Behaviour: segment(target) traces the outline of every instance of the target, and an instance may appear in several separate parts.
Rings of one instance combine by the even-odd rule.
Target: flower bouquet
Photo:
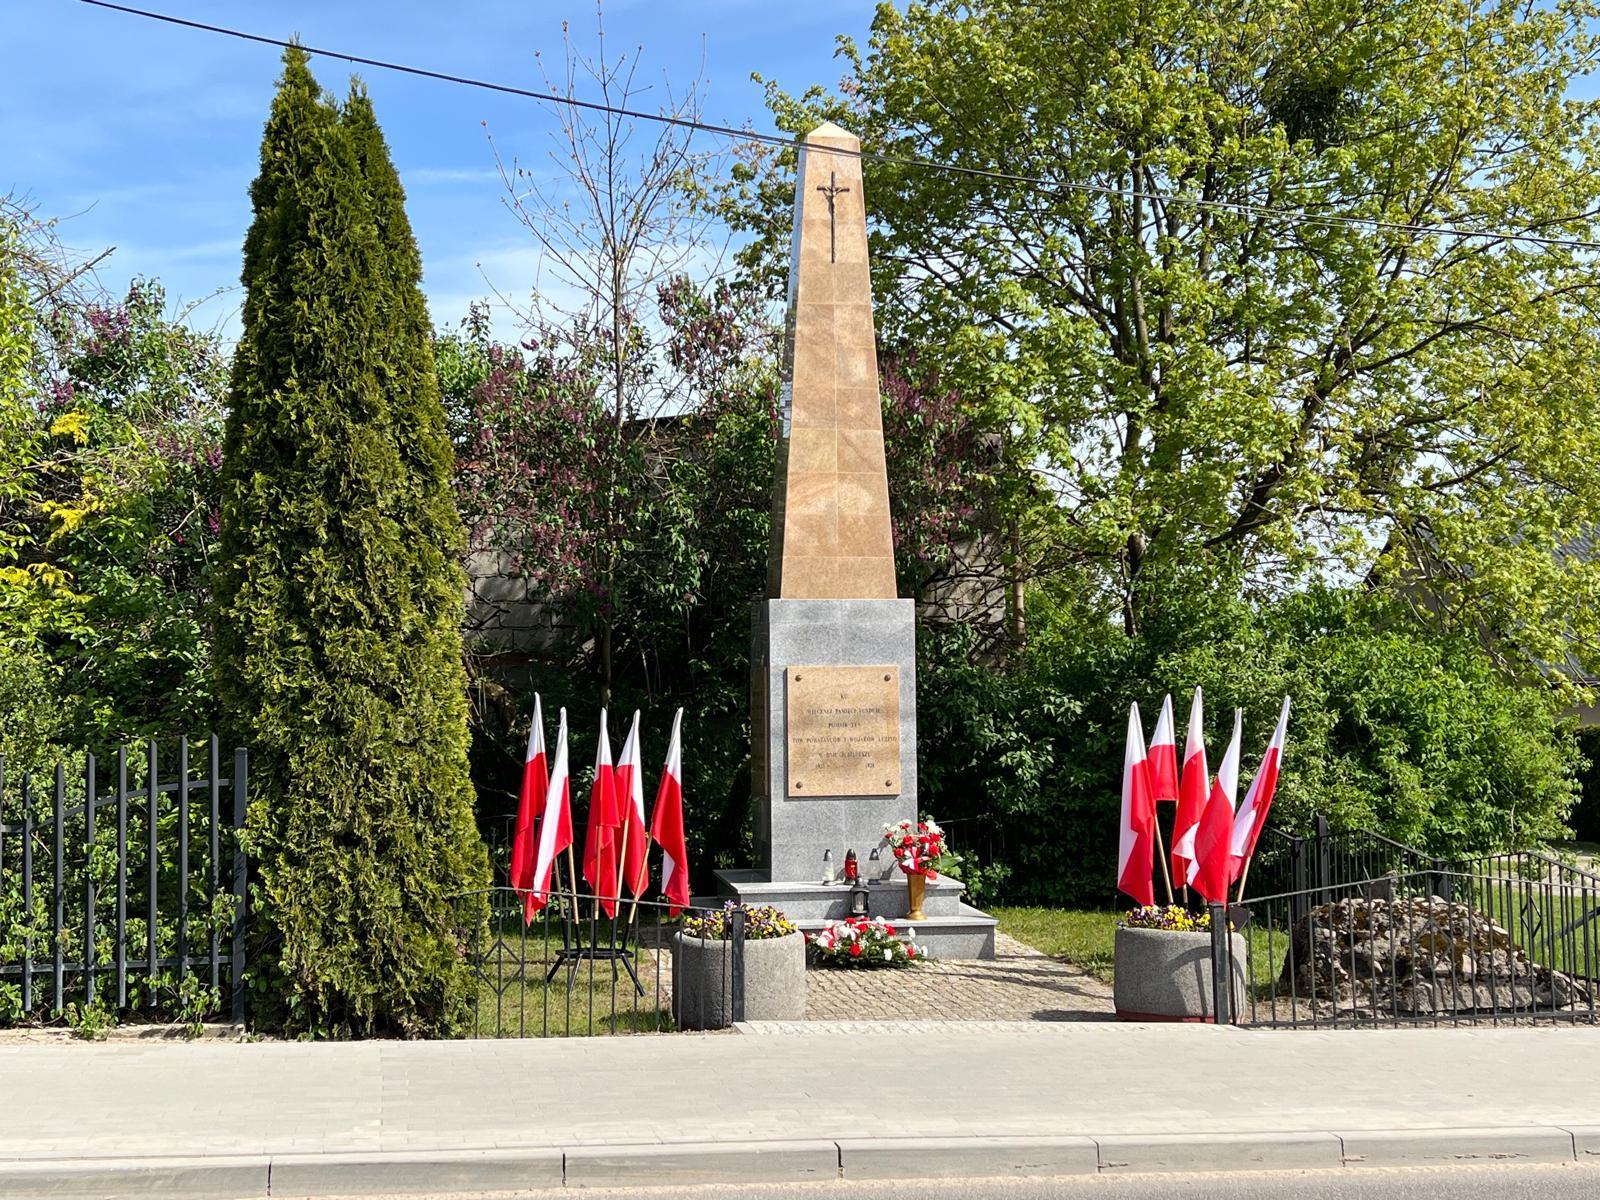
[[[937,879],[940,867],[949,868],[942,829],[931,820],[913,823],[909,820],[884,825],[884,838],[890,847],[902,871],[909,875],[921,876],[927,879]]]
[[[818,933],[807,937],[814,958],[818,963],[836,967],[865,969],[909,966],[921,957],[912,941],[902,942],[896,936],[895,927],[882,918],[853,917],[830,922]],[[914,931],[907,930],[908,937],[914,940]]]

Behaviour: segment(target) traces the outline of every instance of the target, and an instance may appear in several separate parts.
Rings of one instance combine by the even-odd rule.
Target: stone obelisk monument
[[[752,780],[757,870],[718,872],[724,888],[753,902],[776,903],[804,926],[847,913],[849,885],[823,883],[825,851],[837,870],[852,849],[875,893],[872,912],[895,917],[907,912],[904,880],[886,849],[874,864],[884,824],[917,817],[915,602],[897,598],[859,140],[834,124],[823,124],[800,142],[784,350],[781,440],[777,451],[768,598],[754,605],[752,669]],[[945,955],[953,957],[991,956],[993,921],[960,904],[961,885],[951,880],[930,888],[925,911],[943,921]]]

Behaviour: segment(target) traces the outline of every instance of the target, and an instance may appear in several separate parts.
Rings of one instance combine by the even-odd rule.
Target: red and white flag
[[[602,708],[594,774],[587,817],[582,872],[607,917],[615,917],[617,908],[619,843],[622,811],[617,799],[615,773],[609,739],[606,710]]]
[[[535,838],[536,822],[543,810],[549,785],[549,776],[542,724],[542,708],[540,695],[535,692],[535,701],[521,784],[517,820],[512,844],[509,881],[513,888],[524,890],[531,888],[536,851]]]
[[[640,735],[640,713],[636,711],[616,768],[616,795],[626,836],[623,851],[623,878],[631,894],[637,899],[648,887],[648,828],[643,799]]]
[[[1179,799],[1178,785],[1179,777],[1175,741],[1172,703],[1170,694],[1164,698],[1156,728],[1148,749],[1148,772],[1153,803],[1175,802]]]
[[[1270,809],[1280,769],[1290,707],[1289,697],[1285,695],[1278,722],[1261,764],[1246,793],[1233,822],[1231,850],[1233,880],[1237,880],[1247,860],[1252,856]]]
[[[525,920],[531,920],[533,915],[547,905],[552,891],[551,882],[557,857],[573,843],[569,779],[566,709],[560,709],[557,744],[542,811],[536,852],[528,894],[525,901]]]
[[[1174,819],[1172,848],[1170,857],[1172,876],[1175,880],[1187,880],[1191,863],[1195,856],[1195,837],[1211,784],[1204,743],[1202,691],[1198,686],[1193,694],[1189,716],[1179,789],[1178,802]]]
[[[679,708],[674,718],[670,743],[654,804],[650,827],[651,838],[662,847],[663,859],[661,890],[670,903],[670,915],[676,915],[690,904],[690,891],[682,798],[681,725],[683,710]]]
[[[1118,874],[1118,888],[1143,906],[1154,905],[1153,878],[1155,811],[1150,789],[1142,730],[1137,704],[1132,704],[1129,713],[1122,792]]]
[[[1227,902],[1229,885],[1232,881],[1231,844],[1239,768],[1242,714],[1237,708],[1233,735],[1222,761],[1195,835],[1195,850],[1187,878],[1189,882],[1208,902],[1222,904]]]

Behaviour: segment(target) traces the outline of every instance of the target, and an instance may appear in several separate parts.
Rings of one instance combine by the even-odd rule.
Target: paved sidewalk
[[[266,1195],[299,1195],[626,1183],[986,1175],[1275,1168],[1482,1160],[1600,1161],[1600,1034],[1588,1029],[1371,1030],[1277,1033],[1190,1026],[1001,1022],[753,1025],[741,1034],[458,1043],[0,1045],[0,1193]]]

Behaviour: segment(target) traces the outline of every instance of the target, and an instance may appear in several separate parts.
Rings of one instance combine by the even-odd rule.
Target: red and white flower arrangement
[[[821,964],[855,969],[905,967],[923,958],[914,944],[915,932],[907,929],[907,941],[899,940],[894,926],[881,917],[869,918],[855,917],[829,922],[820,932],[807,936],[814,960]]]
[[[884,838],[890,847],[902,871],[909,875],[921,875],[931,880],[937,879],[946,854],[943,830],[932,820],[917,822],[903,821],[884,825]]]

